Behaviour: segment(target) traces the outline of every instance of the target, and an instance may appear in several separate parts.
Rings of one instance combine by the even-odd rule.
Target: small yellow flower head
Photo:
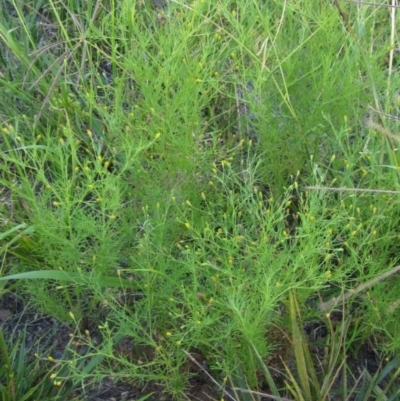
[[[37,135],[36,139],[39,140],[43,137],[42,136],[40,133],[39,135]]]
[[[172,333],[168,331],[167,333],[166,331],[166,336],[169,337],[173,336],[172,335]]]
[[[161,137],[161,133],[159,132],[155,135],[155,139],[159,139]]]
[[[90,168],[87,166],[86,165],[83,169],[85,173],[86,171],[86,173],[90,171]]]
[[[180,341],[176,341],[176,344],[177,346],[181,346],[182,342]]]
[[[191,226],[189,222],[188,222],[184,223],[184,224],[187,229],[190,229]]]
[[[116,214],[115,216],[114,214],[110,216],[111,221],[112,220],[116,220]]]
[[[55,201],[53,201],[52,204],[55,208],[56,207],[60,205],[60,203]]]
[[[75,317],[72,311],[71,312],[70,310],[69,315],[73,320],[75,320]]]
[[[93,136],[93,134],[91,130],[89,129],[86,131],[88,136],[91,137]]]
[[[60,387],[62,385],[62,381],[54,381],[54,385],[58,387]]]
[[[52,356],[48,356],[47,359],[49,361],[54,361],[54,358]]]
[[[57,375],[54,373],[50,375],[50,379],[52,380],[56,378]]]

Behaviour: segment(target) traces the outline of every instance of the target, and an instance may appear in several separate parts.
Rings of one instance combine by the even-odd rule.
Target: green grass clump
[[[14,291],[35,304],[38,309],[76,326],[76,337],[90,347],[87,354],[72,353],[61,380],[75,384],[108,376],[144,386],[151,384],[182,400],[199,368],[191,359],[192,352],[207,361],[207,373],[217,386],[216,393],[239,400],[255,399],[266,386],[273,395],[304,400],[327,399],[339,372],[346,372],[346,356],[356,341],[373,341],[383,355],[399,352],[398,324],[399,286],[397,275],[399,239],[398,187],[397,112],[394,46],[395,30],[387,24],[387,8],[312,1],[283,2],[233,1],[145,2],[141,1],[55,2],[0,0],[0,28],[1,140],[0,188],[4,201],[1,207],[2,291]],[[302,327],[311,319],[325,322],[330,360],[318,371]],[[390,387],[382,378],[398,365],[395,358],[383,376],[365,376],[363,391],[357,384],[342,394],[378,394],[380,386]],[[268,362],[281,342],[277,333],[288,339],[279,381]],[[96,342],[86,331],[88,324],[99,331]],[[339,311],[344,317],[337,322],[331,317]],[[133,345],[119,351],[120,343]]]

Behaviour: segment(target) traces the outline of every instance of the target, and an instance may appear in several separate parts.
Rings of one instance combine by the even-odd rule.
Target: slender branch
[[[339,187],[339,188],[323,186],[305,186],[300,189],[307,190],[318,190],[323,191],[321,190],[336,192],[349,192],[370,193],[374,193],[393,194],[400,194],[400,191],[392,190],[373,189],[367,188],[353,188]]]
[[[400,265],[399,265],[386,272],[363,283],[357,286],[356,288],[348,290],[338,297],[335,297],[328,301],[320,303],[316,308],[321,311],[325,311],[329,310],[333,308],[338,304],[343,302],[357,294],[371,287],[377,283],[395,274],[400,271]]]
[[[233,401],[236,401],[229,392],[226,391],[224,387],[217,382],[197,360],[190,355],[191,354],[184,350],[183,351],[190,360],[207,376],[219,389],[223,391],[226,396]]]
[[[354,3],[358,5],[362,5],[378,7],[391,8],[400,8],[400,6],[398,5],[394,5],[379,3],[366,2],[358,0],[340,0],[341,2]]]

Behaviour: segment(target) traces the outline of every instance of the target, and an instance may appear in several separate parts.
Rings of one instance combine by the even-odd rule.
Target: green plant
[[[218,384],[218,395],[231,394],[227,383],[232,383],[236,399],[256,399],[266,383],[273,397],[282,394],[266,361],[280,341],[271,339],[275,330],[291,331],[296,371],[288,365],[287,384],[296,399],[328,398],[337,374],[344,372],[348,335],[363,340],[376,336],[384,350],[398,351],[398,279],[396,275],[399,213],[397,209],[398,159],[395,143],[396,120],[390,118],[399,111],[395,96],[398,79],[393,73],[395,29],[386,23],[387,9],[306,0],[279,2],[239,1],[172,1],[154,6],[142,1],[40,1],[0,0],[0,69],[1,135],[0,191],[8,197],[0,210],[3,265],[1,283],[14,282],[8,290],[20,292],[40,309],[64,321],[72,321],[79,327],[88,321],[102,330],[101,344],[83,337],[91,349],[88,355],[75,355],[79,363],[70,367],[73,383],[84,382],[85,377],[98,380],[107,375],[145,385],[154,381],[177,399],[182,398],[195,372],[188,356],[195,352],[208,362],[208,373]],[[359,305],[364,311],[336,327],[328,320],[330,357],[323,367],[323,381],[302,333],[301,321],[338,307],[333,298]],[[123,338],[137,347],[126,354],[116,352],[116,346]]]
[[[27,401],[40,399],[43,400],[66,400],[67,394],[74,388],[65,383],[59,382],[49,367],[49,362],[38,359],[32,361],[32,349],[26,347],[26,331],[23,331],[16,341],[12,344],[7,344],[2,330],[0,336],[1,366],[0,375],[2,378],[0,382],[0,393],[3,401]]]
[[[325,355],[316,362],[311,346],[304,333],[302,326],[303,321],[299,313],[299,308],[294,291],[289,296],[290,321],[292,328],[291,335],[294,353],[294,367],[285,366],[286,372],[286,384],[289,391],[295,400],[326,400],[339,393],[344,400],[356,399],[357,401],[374,399],[379,400],[397,399],[399,392],[396,382],[399,372],[400,359],[396,357],[386,363],[384,368],[379,370],[372,376],[365,367],[357,379],[348,367],[347,359],[351,345],[351,338],[348,333],[351,326],[351,320],[345,307],[342,308],[343,318],[341,322],[333,322],[328,313],[325,321],[329,329],[328,342],[325,346]],[[346,383],[350,377],[353,384]],[[387,377],[389,380],[384,381]]]

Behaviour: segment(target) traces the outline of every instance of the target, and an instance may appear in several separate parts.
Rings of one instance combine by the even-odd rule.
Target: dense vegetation
[[[113,389],[123,383],[138,391],[133,399],[195,399],[201,388],[211,399],[250,400],[279,399],[302,400],[395,400],[398,393],[400,298],[399,167],[398,144],[399,98],[397,8],[367,3],[313,0],[186,0],[58,0],[0,0],[0,183],[1,295],[17,297],[26,309],[53,318],[55,327],[63,322],[71,333],[62,356],[30,339],[26,329],[11,333],[4,322],[0,341],[3,400],[89,400],[89,390],[112,378]],[[365,356],[366,348],[378,356],[375,369]]]

